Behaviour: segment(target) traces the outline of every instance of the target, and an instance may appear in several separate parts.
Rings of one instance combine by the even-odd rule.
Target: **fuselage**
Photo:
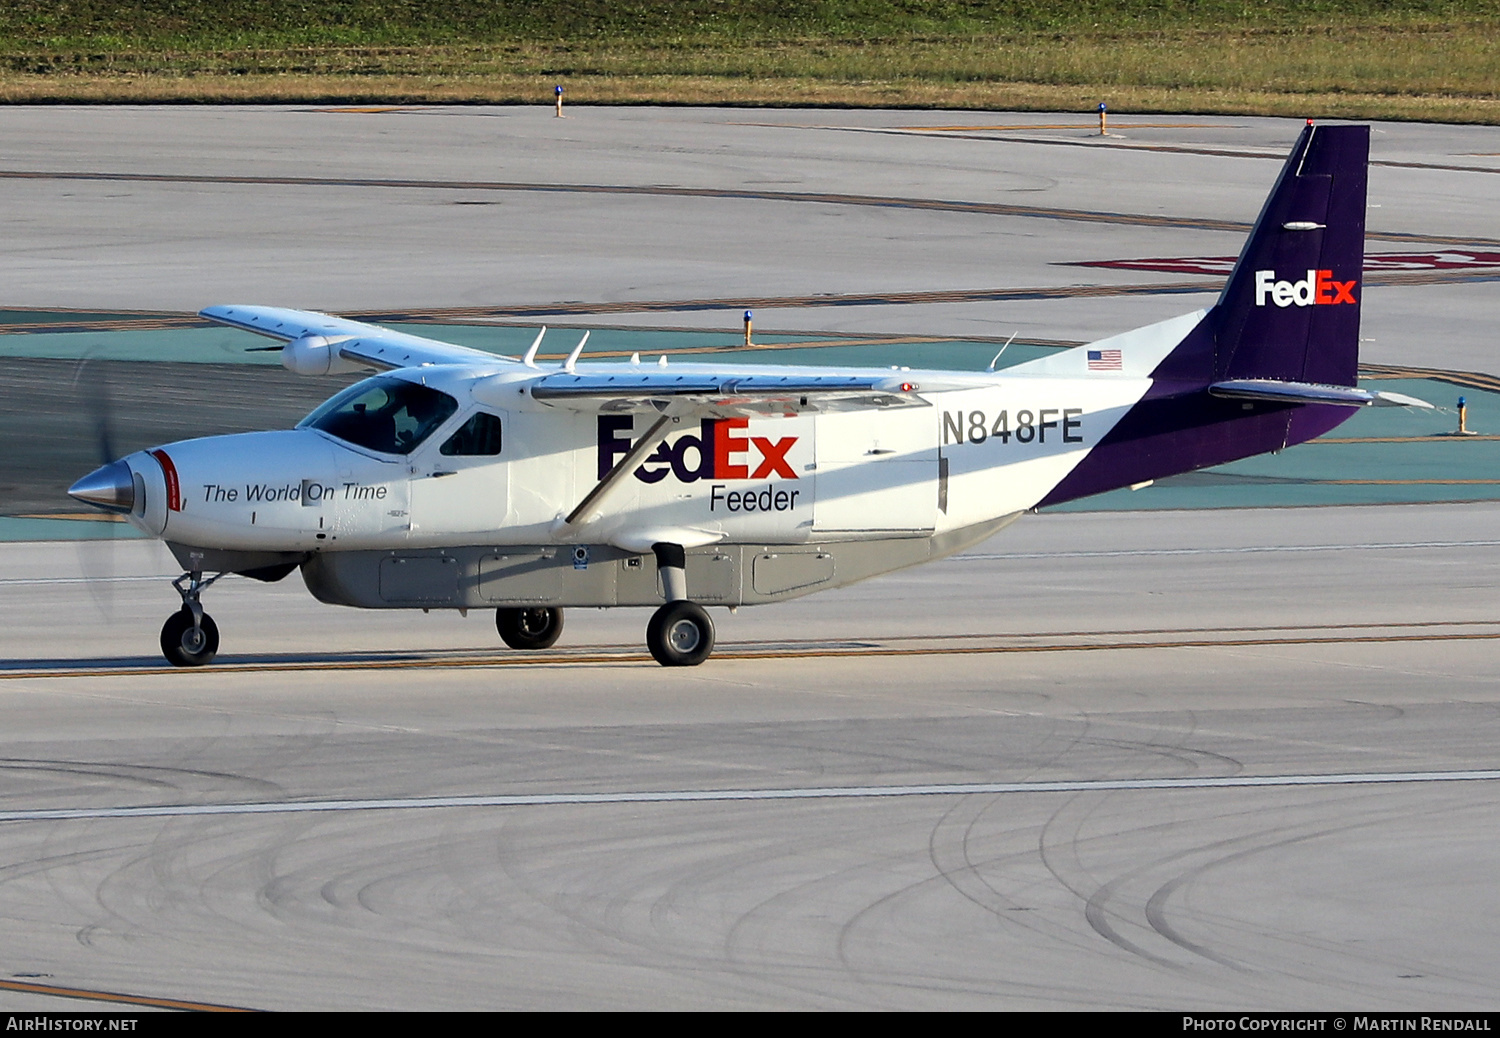
[[[901,407],[684,420],[627,475],[596,518],[570,527],[558,522],[628,454],[655,416],[573,410],[532,400],[527,387],[544,373],[454,366],[402,369],[369,379],[329,402],[362,395],[390,407],[409,387],[423,398],[388,415],[372,405],[339,416],[326,405],[293,430],[210,437],[173,443],[125,458],[144,492],[128,519],[143,532],[179,544],[229,550],[308,552],[485,544],[618,543],[633,530],[667,528],[695,531],[700,543],[794,544],[829,540],[932,536],[1031,508],[1072,469],[1146,391],[1149,380],[902,371],[913,384],[942,386]],[[435,401],[445,416],[411,416]],[[684,375],[711,369],[682,365]]]

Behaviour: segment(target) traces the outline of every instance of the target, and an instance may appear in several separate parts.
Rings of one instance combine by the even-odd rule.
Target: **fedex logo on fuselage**
[[[1297,282],[1275,280],[1275,271],[1260,270],[1255,272],[1255,306],[1264,306],[1268,296],[1277,307],[1349,304],[1357,303],[1353,292],[1358,280],[1343,282],[1333,280],[1332,270],[1308,270],[1306,278]]]
[[[634,478],[649,484],[658,483],[670,473],[680,482],[689,483],[705,479],[716,480],[763,479],[779,477],[790,479],[800,478],[787,455],[800,439],[796,436],[776,438],[741,435],[748,430],[749,418],[702,419],[698,435],[688,434],[665,440],[635,469]],[[633,418],[628,415],[601,415],[598,419],[598,478],[603,479],[632,447]]]

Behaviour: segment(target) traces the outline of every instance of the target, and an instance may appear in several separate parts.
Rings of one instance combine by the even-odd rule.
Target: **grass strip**
[[[583,2],[540,13],[525,4],[460,0],[431,5],[362,0],[201,4],[196,0],[127,4],[82,0],[60,6],[15,0],[0,9],[0,102],[550,103],[553,84],[563,84],[570,102],[1087,110],[1104,100],[1116,112],[1268,114],[1500,123],[1500,4],[1490,0],[1314,0],[1298,5],[1237,0],[1123,0],[1062,5],[996,0],[884,0]]]

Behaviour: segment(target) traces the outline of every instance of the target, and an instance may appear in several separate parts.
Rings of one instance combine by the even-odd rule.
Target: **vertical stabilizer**
[[[1364,239],[1369,126],[1309,126],[1303,131],[1259,217],[1216,307],[1215,381],[1231,379],[1265,379],[1353,386],[1356,378]]]
[[[1363,125],[1309,126],[1302,131],[1216,305],[1168,350],[1150,374],[1151,388],[1039,504],[1044,506],[1281,449],[1325,433],[1349,417],[1361,401],[1319,387],[1354,387],[1357,373],[1369,130]],[[1215,396],[1211,385],[1254,381],[1257,398]],[[1170,321],[1157,327],[1179,334]]]

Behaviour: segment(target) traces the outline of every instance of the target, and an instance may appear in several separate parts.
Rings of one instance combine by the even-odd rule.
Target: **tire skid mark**
[[[1057,859],[1059,868],[1049,867],[1061,882],[1084,903],[1084,919],[1095,932],[1120,948],[1163,968],[1180,971],[1184,964],[1150,950],[1124,934],[1118,924],[1136,922],[1110,905],[1120,888],[1134,878],[1135,870],[1101,883],[1085,865],[1080,844],[1084,827],[1117,792],[1080,793],[1056,812],[1044,830],[1043,837],[1076,801],[1084,804],[1085,810],[1070,827],[1070,834],[1066,839],[1068,855]],[[1211,777],[1230,778],[1243,772],[1243,762],[1221,754],[1192,750],[1185,745],[1197,728],[1195,715],[1188,711],[1185,724],[1167,715],[1158,719],[1154,730],[1144,738],[1136,740],[1096,739],[1098,743],[1179,762],[1194,775],[1209,770]],[[1070,861],[1081,879],[1070,882],[1061,874],[1060,866]],[[1121,833],[1106,833],[1086,841],[1118,839]],[[1088,884],[1098,884],[1095,889],[1085,894]],[[1205,762],[1213,766],[1208,769],[1200,766]],[[1148,830],[1162,828],[1151,825]]]
[[[1257,855],[1323,838],[1384,826],[1395,818],[1431,818],[1434,812],[1455,813],[1471,810],[1475,806],[1467,801],[1436,808],[1428,803],[1393,816],[1385,800],[1377,793],[1338,802],[1342,819],[1330,826],[1326,814],[1314,820],[1285,825],[1235,839],[1204,845],[1188,853],[1212,852],[1210,857],[1160,885],[1144,903],[1146,916],[1153,928],[1175,944],[1217,962],[1227,957],[1185,937],[1169,918],[1171,899],[1185,892],[1211,870],[1245,861]],[[1261,927],[1247,930],[1261,941],[1270,936],[1315,952],[1315,961],[1350,955],[1349,943],[1289,933],[1270,934]],[[1239,970],[1268,971],[1304,981],[1309,979],[1304,963],[1288,964],[1285,956],[1277,955],[1267,961],[1263,950],[1254,964],[1236,966]],[[1413,963],[1374,948],[1364,954],[1367,961],[1392,969],[1413,969]],[[1247,932],[1245,920],[1221,920],[1214,924],[1220,932]],[[1452,976],[1452,971],[1436,965],[1418,963],[1414,969],[1426,975]],[[1463,978],[1469,984],[1487,985],[1492,978],[1478,970]],[[1223,853],[1218,850],[1268,835],[1280,837]],[[1332,987],[1349,978],[1329,972],[1321,982]],[[1331,801],[1316,804],[1298,803],[1297,810],[1324,810]],[[1250,814],[1251,808],[1237,813]]]

